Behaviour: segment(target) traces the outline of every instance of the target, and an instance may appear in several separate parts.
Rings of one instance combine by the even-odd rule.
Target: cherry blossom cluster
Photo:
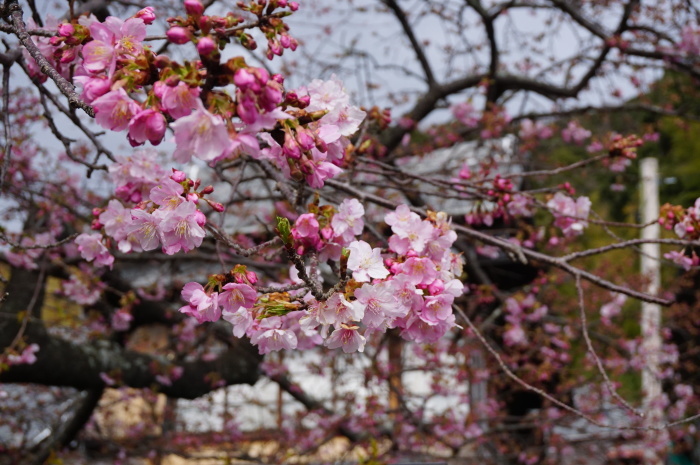
[[[555,218],[554,225],[562,230],[565,237],[574,237],[583,233],[588,224],[587,219],[590,211],[591,203],[590,199],[585,196],[580,196],[575,200],[569,196],[561,192],[557,192],[547,203],[546,205],[553,214]]]
[[[117,186],[116,193],[126,204],[118,199],[111,199],[104,209],[95,209],[92,214],[97,218],[93,221],[92,230],[103,231],[105,236],[115,243],[120,252],[124,253],[154,250],[161,245],[164,253],[171,255],[181,251],[186,252],[200,246],[205,236],[206,215],[197,207],[199,202],[207,204],[216,211],[223,211],[222,205],[205,197],[214,191],[212,186],[200,187],[200,181],[187,178],[183,172],[175,169],[168,178],[155,161],[155,151],[141,151],[130,157],[123,158],[109,170]],[[101,233],[83,233],[75,239],[82,257],[99,265],[111,266],[114,260]]]
[[[341,348],[346,352],[363,351],[368,336],[392,328],[399,328],[403,338],[419,342],[434,342],[456,325],[451,303],[463,293],[463,284],[455,277],[461,275],[462,258],[449,250],[457,235],[451,229],[446,215],[432,212],[427,219],[422,219],[404,204],[385,216],[385,220],[392,230],[388,250],[384,251],[354,237],[362,233],[364,209],[356,199],[343,201],[337,210],[312,205],[311,212],[299,216],[292,228],[279,227],[286,248],[290,254],[314,252],[323,258],[338,261],[352,276],[333,288],[325,299],[319,299],[306,290],[293,296],[286,292],[273,292],[258,297],[253,285],[256,280],[246,276],[242,267],[228,278],[213,276],[205,287],[196,283],[187,283],[182,294],[189,304],[180,310],[200,321],[215,321],[222,316],[233,325],[234,336],[248,336],[262,353],[283,349],[303,349],[322,344],[329,348]],[[304,283],[296,270],[292,277],[297,283]]]
[[[700,199],[697,199],[693,206],[684,209],[680,206],[673,206],[667,203],[661,207],[660,212],[659,224],[668,230],[673,230],[681,239],[696,240],[700,237]],[[700,258],[693,249],[688,254],[678,251],[672,251],[664,254],[664,257],[672,261],[687,271],[692,267],[700,266]]]
[[[578,122],[574,120],[569,122],[566,128],[561,131],[561,136],[564,141],[580,145],[587,139],[591,136],[591,131],[588,130],[582,127]]]
[[[694,205],[684,210],[682,207],[666,204],[661,207],[660,212],[659,224],[668,230],[672,230],[682,239],[694,240],[700,238],[700,198],[695,201]]]
[[[468,101],[459,103],[451,106],[451,111],[454,117],[461,123],[468,128],[475,128],[480,125],[482,128],[479,136],[483,139],[499,138],[511,120],[511,116],[507,113],[505,108],[500,106],[490,104],[488,108],[480,115],[472,103]]]
[[[165,56],[158,56],[143,42],[146,38],[146,28],[155,18],[153,8],[146,8],[125,21],[111,16],[102,23],[91,16],[57,26],[58,35],[42,45],[46,56],[69,55],[76,69],[73,80],[82,86],[82,99],[94,107],[97,124],[112,131],[126,131],[130,145],[160,144],[169,125],[173,128],[176,146],[175,161],[186,163],[194,156],[210,163],[244,154],[271,161],[289,177],[304,179],[313,187],[322,187],[324,180],[341,173],[349,137],[357,130],[366,114],[351,104],[339,80],[316,81],[293,92],[285,92],[281,75],[271,75],[263,68],[249,67],[240,56],[221,63],[221,50],[233,35],[245,46],[254,49],[254,39],[245,31],[257,26],[268,38],[269,56],[280,55],[284,48],[296,49],[296,41],[287,34],[288,27],[281,18],[298,8],[298,3],[278,0],[238,4],[242,10],[259,18],[255,25],[244,25],[244,16],[233,14],[222,17],[204,15],[204,6],[197,0],[188,0],[185,4],[187,16],[171,18],[167,38],[177,44],[195,43],[201,60],[178,63]],[[216,87],[236,85],[235,98]],[[291,11],[275,11],[281,7]]]
[[[255,158],[269,160],[283,172],[288,178],[303,179],[313,188],[322,188],[325,180],[337,176],[342,170],[350,136],[356,132],[365,117],[365,112],[349,103],[349,98],[342,84],[336,77],[327,81],[313,80],[309,85],[287,95],[287,100],[297,100],[305,108],[299,112],[287,111],[287,118],[282,123],[282,134],[264,133],[259,135],[269,146],[251,155]],[[305,126],[300,123],[307,119],[312,121]]]
[[[97,302],[105,285],[86,271],[81,273],[71,273],[70,277],[67,281],[63,281],[61,285],[61,295],[80,305],[91,305]]]
[[[37,360],[36,354],[40,349],[38,345],[34,343],[27,345],[19,352],[12,350],[0,355],[0,372],[7,368],[7,366],[26,364],[34,364]]]
[[[419,342],[434,342],[456,324],[451,303],[463,293],[463,286],[455,276],[461,274],[461,257],[449,251],[457,235],[450,229],[446,215],[432,213],[428,219],[422,219],[405,205],[401,206],[384,217],[393,233],[389,240],[389,254],[383,256],[381,248],[372,248],[367,242],[360,240],[351,242],[348,246],[347,269],[353,273],[345,293],[336,293],[323,303],[310,298],[308,313],[299,321],[303,330],[319,330],[328,348],[341,348],[346,352],[362,351],[369,334],[399,327],[403,338]]]
[[[247,270],[245,266],[239,265],[225,275],[212,275],[205,287],[195,282],[190,282],[183,287],[182,296],[189,304],[180,308],[180,312],[193,317],[200,323],[207,321],[218,321],[223,314],[224,318],[229,321],[236,321],[239,310],[244,311],[252,308],[257,299],[257,291],[251,286],[257,282],[256,274]]]
[[[200,55],[205,56],[215,52],[220,42],[226,42],[229,37],[235,37],[242,45],[250,50],[257,49],[257,44],[254,38],[242,28],[235,27],[244,22],[244,16],[231,13],[224,17],[204,15],[204,6],[197,0],[185,0],[184,5],[188,14],[187,18],[177,17],[168,19],[171,28],[167,31],[167,38],[173,43],[182,44],[192,41],[196,42]],[[262,32],[267,40],[268,48],[266,54],[267,58],[271,60],[275,55],[282,56],[284,49],[296,50],[298,43],[288,32],[289,28],[281,19],[289,13],[284,11],[277,12],[274,10],[287,8],[292,12],[297,11],[300,5],[296,2],[285,0],[266,0],[247,3],[238,2],[238,6],[242,11],[247,12],[255,16]]]
[[[506,320],[508,324],[503,336],[504,343],[508,346],[523,344],[527,343],[527,337],[523,325],[524,321],[536,323],[540,321],[548,312],[548,307],[537,303],[533,294],[529,294],[524,298],[519,300],[513,297],[508,298],[505,302]]]

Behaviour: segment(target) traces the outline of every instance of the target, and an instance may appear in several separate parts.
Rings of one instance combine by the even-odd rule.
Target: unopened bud
[[[162,69],[170,65],[171,61],[170,60],[167,56],[163,55],[158,55],[155,59],[154,63],[155,65],[158,69]]]
[[[184,44],[190,41],[190,32],[185,28],[177,26],[171,28],[165,33],[169,41],[176,44]]]
[[[208,37],[203,37],[198,40],[197,45],[197,49],[199,54],[204,57],[209,55],[215,50],[217,46],[213,39],[207,36]]]
[[[62,37],[69,37],[73,35],[75,31],[75,29],[73,25],[69,23],[61,23],[58,29],[58,34]]]
[[[199,0],[185,0],[184,4],[187,14],[193,16],[201,16],[204,11],[204,7]]]
[[[146,7],[141,10],[134,15],[135,18],[139,18],[143,20],[146,25],[151,25],[156,18],[155,12],[153,7]]]
[[[258,282],[258,278],[255,272],[251,271],[246,271],[246,278],[250,284],[255,284]]]
[[[186,174],[182,171],[181,171],[174,168],[172,169],[173,173],[170,178],[174,181],[179,183],[184,181],[186,178]]]
[[[225,208],[223,204],[217,202],[209,201],[209,205],[216,211],[220,213],[223,212],[224,212]]]
[[[202,227],[206,224],[207,220],[205,215],[199,210],[196,210],[195,215],[195,219],[197,223],[200,227]]]

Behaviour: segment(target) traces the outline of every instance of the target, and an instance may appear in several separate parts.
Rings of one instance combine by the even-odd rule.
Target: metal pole
[[[646,361],[646,365],[642,373],[642,386],[644,398],[644,406],[647,416],[648,425],[657,425],[662,421],[663,413],[659,407],[658,402],[662,393],[661,384],[658,378],[659,368],[659,357],[662,345],[660,333],[661,315],[661,307],[657,304],[642,302],[641,328],[642,340],[642,353]],[[652,223],[641,230],[641,238],[651,240],[658,239],[660,235],[660,227],[657,221],[659,216],[658,175],[658,160],[654,158],[646,158],[641,160],[641,188],[640,196],[643,224]],[[647,243],[642,245],[641,268],[642,275],[649,281],[645,291],[651,295],[657,295],[660,288],[660,248],[658,243]],[[664,440],[658,432],[647,434],[647,441],[655,441]],[[655,465],[664,463],[660,457],[655,457],[647,463]]]

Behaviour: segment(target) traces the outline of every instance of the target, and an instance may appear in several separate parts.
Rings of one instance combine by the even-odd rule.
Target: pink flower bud
[[[197,43],[197,47],[198,53],[202,56],[207,56],[213,52],[216,48],[216,44],[212,38],[208,37],[201,37]]]
[[[299,6],[298,2],[294,2],[294,1],[289,3],[289,7],[291,11],[297,11],[299,7]]]
[[[209,201],[209,205],[216,211],[222,213],[220,212],[224,212],[225,208],[221,203]]]
[[[280,38],[280,44],[281,44],[283,48],[290,48],[291,42],[290,37],[287,35],[281,35]]]
[[[190,32],[185,28],[176,26],[171,28],[167,31],[166,35],[169,41],[176,44],[183,44],[187,43],[190,39]]]
[[[162,69],[170,65],[171,61],[167,56],[163,55],[158,55],[155,59],[154,65],[159,69]]]
[[[253,87],[257,86],[257,81],[254,75],[247,69],[241,68],[235,72],[233,81],[235,85],[243,90],[245,90],[250,87]],[[257,89],[253,89],[254,91]]]
[[[187,200],[194,203],[197,203],[199,199],[199,196],[195,193],[190,193],[186,195]]]
[[[210,194],[214,191],[214,187],[210,185],[202,189],[200,192],[202,195],[206,195]]]
[[[315,146],[315,142],[314,138],[307,129],[301,127],[297,129],[296,135],[296,139],[299,145],[304,151],[309,150]]]
[[[436,279],[429,285],[428,286],[428,291],[429,291],[431,295],[435,295],[440,294],[444,291],[444,283],[441,279]]]
[[[285,134],[285,138],[283,146],[283,153],[288,157],[292,158],[297,159],[301,158],[302,153],[299,146],[291,135],[287,132]]]
[[[321,236],[326,240],[329,241],[331,240],[334,234],[333,230],[331,226],[327,226],[323,228],[320,231]]]
[[[179,183],[184,181],[186,178],[186,174],[182,171],[172,168],[173,173],[170,178],[174,181]]]
[[[268,52],[278,56],[281,56],[283,52],[283,49],[278,39],[275,37],[276,38],[268,39]]]
[[[135,14],[134,17],[142,19],[146,25],[150,25],[154,21],[156,17],[155,12],[153,7],[146,7]]]
[[[69,37],[73,35],[75,31],[75,29],[73,25],[69,23],[61,23],[58,29],[58,34],[62,37]]]
[[[60,61],[62,63],[69,63],[73,61],[76,57],[77,53],[77,49],[75,48],[70,48],[65,50],[64,50],[61,56]]]
[[[256,273],[252,271],[246,271],[246,277],[249,283],[251,284],[255,284],[259,281],[258,280]]]
[[[198,225],[202,227],[206,224],[207,220],[205,215],[199,210],[196,210],[194,216],[195,214],[195,219]]]
[[[98,219],[93,219],[91,223],[91,229],[96,231],[100,230],[103,226]]]
[[[187,14],[193,16],[201,16],[204,11],[204,7],[199,0],[185,0],[184,4]]]

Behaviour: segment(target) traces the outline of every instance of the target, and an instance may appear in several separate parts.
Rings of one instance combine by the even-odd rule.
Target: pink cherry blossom
[[[338,211],[333,217],[331,221],[332,226],[335,237],[341,237],[344,242],[349,242],[353,240],[354,236],[361,234],[364,227],[363,217],[365,213],[364,207],[358,200],[354,199],[346,199],[338,206]]]
[[[111,86],[111,81],[104,76],[80,75],[74,77],[73,81],[83,86],[81,95],[82,99],[86,101],[86,103],[90,103],[110,90]]]
[[[575,201],[570,197],[558,191],[553,198],[548,201],[547,206],[555,216],[555,226],[561,228],[563,233],[567,237],[572,237],[581,234],[588,224],[586,220],[589,214],[591,202],[587,197],[581,196]]]
[[[366,341],[365,337],[358,333],[358,326],[349,326],[341,324],[339,328],[335,329],[329,338],[325,342],[325,346],[331,349],[340,348],[346,353],[359,352],[363,352]]]
[[[442,294],[435,296],[429,296],[425,297],[425,302],[422,310],[420,316],[422,320],[430,325],[434,325],[446,320],[452,314],[452,310],[451,306],[454,300],[454,296],[447,294]]]
[[[127,228],[127,233],[136,239],[144,251],[152,250],[158,247],[160,243],[161,237],[160,225],[162,221],[161,218],[142,210],[134,209],[131,211],[132,219],[132,223]]]
[[[196,318],[199,323],[207,321],[217,321],[221,316],[221,311],[218,302],[218,294],[215,292],[207,293],[201,284],[194,282],[190,282],[185,285],[181,293],[182,297],[190,304],[180,308],[179,311],[183,313]]]
[[[697,265],[697,260],[694,260],[693,257],[688,256],[684,253],[677,251],[672,251],[664,254],[664,258],[670,260],[676,264],[680,266],[686,271],[690,270],[692,266]]]
[[[263,354],[284,349],[290,350],[296,348],[298,341],[296,336],[293,331],[278,329],[270,329],[255,335],[251,338],[251,343],[258,346],[259,353]]]
[[[408,310],[405,306],[399,305],[395,297],[392,292],[392,287],[387,283],[380,283],[375,285],[365,284],[360,288],[355,291],[356,300],[351,304],[356,307],[360,307],[363,314],[362,323],[369,328],[376,328],[383,329],[387,328],[394,318],[405,316]]]
[[[185,198],[182,196],[184,189],[182,185],[169,178],[164,178],[158,185],[151,189],[149,196],[150,200],[159,205],[159,209],[167,211],[174,210],[182,203],[185,202]]]
[[[96,265],[109,266],[111,268],[114,261],[114,257],[109,252],[102,242],[102,235],[94,233],[92,234],[82,233],[75,240],[82,257],[89,262],[94,261]]]
[[[126,208],[117,199],[111,199],[107,207],[99,216],[99,221],[104,227],[105,233],[117,241],[121,241],[126,239],[127,233],[126,228],[132,223],[131,210]]]
[[[120,308],[112,315],[111,320],[111,324],[112,328],[116,331],[125,331],[129,329],[131,321],[133,320],[132,314],[126,309]]]
[[[601,317],[609,322],[609,319],[614,317],[620,314],[623,306],[627,299],[628,298],[624,294],[614,293],[612,301],[609,302],[603,305],[600,310]]]
[[[479,118],[475,108],[470,102],[463,102],[453,105],[451,108],[452,113],[456,119],[469,128],[473,128],[477,126],[479,122]]]
[[[112,45],[101,40],[92,40],[82,48],[83,62],[83,67],[88,71],[92,73],[99,73],[113,66],[114,64],[114,48]]]
[[[565,129],[562,130],[561,134],[564,141],[568,142],[572,142],[580,146],[585,140],[591,136],[591,132],[580,126],[577,121],[570,121]]]
[[[163,217],[163,221],[160,224],[160,229],[162,236],[163,249],[164,253],[171,255],[181,250],[186,252],[200,246],[205,235],[205,231],[199,224],[196,206],[191,202],[187,201],[182,203],[176,208]]]
[[[109,92],[96,99],[92,102],[95,112],[95,121],[104,128],[115,131],[121,131],[127,128],[131,120],[140,110],[139,105],[129,97],[123,87],[119,89]]]
[[[128,127],[129,131],[128,136],[132,146],[141,145],[148,140],[154,145],[159,145],[164,136],[167,127],[167,123],[163,114],[158,111],[151,109],[147,109],[138,112],[130,121]]]
[[[323,188],[325,179],[331,179],[341,173],[342,169],[334,164],[327,161],[326,162],[327,156],[318,150],[313,148],[310,152],[312,157],[305,159],[302,165],[302,172],[306,174],[305,178],[310,187],[318,189]]]
[[[175,86],[170,86],[158,80],[154,85],[154,91],[156,95],[161,101],[162,108],[176,120],[191,114],[192,110],[198,107],[198,99],[201,89],[191,87],[184,82],[180,82]]]
[[[177,146],[173,155],[177,162],[188,163],[193,155],[198,158],[205,161],[211,161],[223,155],[230,144],[228,132],[222,118],[207,111],[198,100],[198,108],[190,115],[179,119],[172,125]]]
[[[359,282],[369,282],[370,278],[379,279],[384,279],[389,275],[389,271],[384,267],[381,255],[381,249],[377,248],[372,249],[370,245],[364,241],[353,241],[348,247],[350,254],[348,258],[348,269],[353,271],[353,278]]]
[[[82,305],[93,305],[99,300],[103,286],[95,285],[89,286],[81,279],[72,273],[68,281],[63,281],[61,287],[61,293],[72,301]]]
[[[439,276],[434,262],[428,258],[412,257],[404,262],[401,268],[401,273],[409,278],[414,285],[425,284],[425,285],[429,284]]]
[[[257,299],[257,293],[250,285],[239,283],[229,283],[223,286],[223,292],[219,292],[219,303],[225,312],[235,313],[242,307],[249,309],[253,307]]]
[[[351,304],[342,293],[334,293],[328,300],[320,305],[317,310],[316,317],[319,322],[324,325],[338,325],[342,323],[359,322],[363,317],[364,312],[362,308]]]
[[[254,321],[252,312],[247,308],[243,306],[239,306],[235,312],[228,311],[225,305],[222,314],[223,319],[229,322],[233,327],[233,335],[239,338],[243,337],[246,333],[253,325]]]
[[[40,348],[36,343],[32,343],[24,348],[21,354],[17,355],[11,354],[7,356],[7,361],[9,365],[29,364],[33,364],[37,361],[36,352],[38,352]]]
[[[445,320],[438,320],[436,323],[432,324],[427,323],[420,318],[416,318],[412,319],[405,329],[401,332],[401,336],[417,343],[429,343],[438,341],[448,330],[455,326],[455,319],[454,314],[450,314]]]

